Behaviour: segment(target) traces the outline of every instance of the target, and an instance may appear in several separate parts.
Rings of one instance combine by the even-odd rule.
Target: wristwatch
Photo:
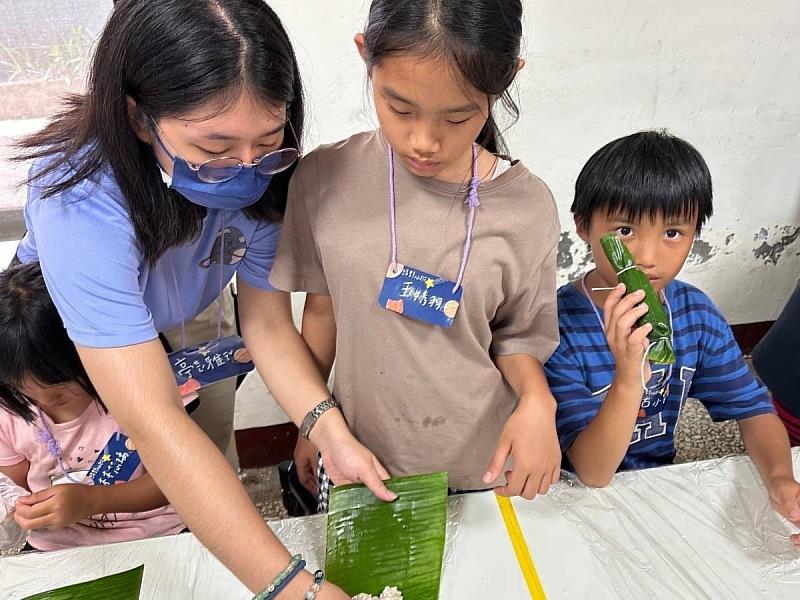
[[[330,397],[321,402],[308,413],[304,418],[298,431],[303,438],[308,439],[313,428],[316,424],[318,420],[324,413],[333,408],[341,408],[341,406],[335,398]]]

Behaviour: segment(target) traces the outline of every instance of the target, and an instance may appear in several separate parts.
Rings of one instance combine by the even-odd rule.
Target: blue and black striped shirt
[[[774,412],[767,390],[754,376],[745,363],[728,324],[708,297],[698,289],[675,279],[663,290],[671,311],[676,362],[671,368],[653,364],[653,375],[643,399],[629,449],[619,469],[637,469],[671,463],[675,454],[674,433],[679,413],[687,397],[696,398],[704,404],[714,421],[746,418]],[[566,451],[596,415],[611,385],[615,370],[615,363],[607,343],[604,331],[589,299],[571,283],[558,290],[558,305],[560,344],[545,366],[550,387],[557,401],[557,428],[562,449]]]

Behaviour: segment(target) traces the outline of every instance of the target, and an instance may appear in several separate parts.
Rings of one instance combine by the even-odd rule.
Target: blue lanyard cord
[[[222,307],[224,286],[224,275],[223,271],[224,263],[225,225],[224,213],[222,217],[220,236],[219,277],[219,294],[217,300],[217,313],[216,317],[217,327],[216,339],[210,342],[209,347],[214,345],[222,338]],[[176,295],[178,312],[181,323],[181,349],[187,348],[186,333],[186,320],[183,311],[183,305],[180,292],[180,288],[177,279],[174,263],[170,260],[169,264]]]

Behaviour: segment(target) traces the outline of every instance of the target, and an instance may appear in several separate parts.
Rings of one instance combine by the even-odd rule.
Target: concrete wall
[[[560,260],[562,283],[584,271],[589,258],[574,231],[569,210],[575,177],[589,156],[602,145],[617,137],[646,128],[666,128],[690,141],[704,154],[714,177],[716,215],[698,242],[681,277],[707,290],[732,323],[773,320],[800,275],[800,51],[800,6],[796,0],[726,0],[657,2],[652,0],[541,0],[525,2],[526,67],[519,79],[518,96],[523,118],[507,134],[511,151],[551,186],[561,211],[563,230]],[[271,0],[295,40],[309,92],[312,144],[335,140],[376,125],[366,91],[364,70],[351,39],[364,23],[368,2],[364,0]]]

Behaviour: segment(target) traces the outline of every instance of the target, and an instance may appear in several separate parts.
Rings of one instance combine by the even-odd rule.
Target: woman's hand
[[[316,600],[350,600],[351,597],[340,589],[340,588],[329,582],[324,583],[319,592],[316,596]]]
[[[295,599],[302,600],[313,584],[313,576],[307,571],[302,571],[294,578],[293,578],[279,596],[282,599],[291,600]],[[325,581],[316,595],[316,600],[350,600],[350,596],[345,593],[337,586],[329,582]]]

